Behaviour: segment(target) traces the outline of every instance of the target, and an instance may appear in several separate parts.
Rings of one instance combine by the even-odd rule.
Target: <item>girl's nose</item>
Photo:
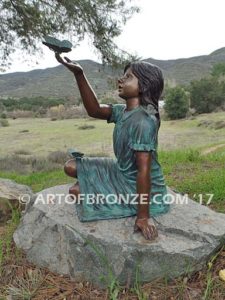
[[[118,83],[122,83],[123,79],[121,76],[118,80]]]

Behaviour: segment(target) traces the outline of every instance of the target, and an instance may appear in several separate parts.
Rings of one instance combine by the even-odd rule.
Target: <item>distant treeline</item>
[[[208,77],[197,80],[192,81],[188,86],[178,86],[171,88],[167,87],[164,95],[166,100],[164,109],[166,113],[170,119],[177,119],[186,117],[189,113],[193,114],[193,113],[197,114],[208,113],[214,112],[220,110],[225,110],[225,63],[220,63],[214,65],[210,74]]]
[[[54,99],[42,97],[29,98],[23,97],[25,98],[15,99],[11,98],[5,99],[0,99],[0,110],[3,111],[8,111],[8,112],[17,110],[30,111],[36,112],[43,108],[45,110],[49,108],[60,105],[60,104],[64,105],[69,101],[66,99]]]

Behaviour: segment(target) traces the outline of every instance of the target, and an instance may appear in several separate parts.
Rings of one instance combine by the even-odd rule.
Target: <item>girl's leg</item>
[[[79,202],[78,201],[78,199],[80,192],[79,184],[77,181],[74,185],[69,188],[69,194],[72,195],[74,195],[70,197],[74,200],[75,199],[75,203]],[[74,197],[75,195],[75,198]]]
[[[70,187],[69,192],[69,193],[73,195],[78,196],[80,193],[79,183],[77,182],[72,186]]]
[[[77,178],[77,170],[76,163],[75,159],[70,159],[72,160],[69,160],[65,163],[64,168],[64,172],[69,176],[75,178],[73,177]]]
[[[64,170],[67,175],[74,178],[74,177],[77,178],[77,174],[76,161],[74,159],[70,159],[72,160],[67,161],[64,166]],[[71,186],[69,190],[69,194],[70,194],[77,197],[80,193],[79,183],[77,182],[72,186]]]

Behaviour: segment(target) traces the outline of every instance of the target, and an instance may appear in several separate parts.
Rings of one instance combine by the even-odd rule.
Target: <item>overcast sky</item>
[[[120,37],[115,40],[119,47],[134,53],[143,58],[152,58],[165,60],[170,59],[185,58],[195,56],[208,54],[217,49],[225,46],[225,0],[136,0],[136,2],[141,9],[140,13],[133,16],[126,24]],[[29,62],[23,62],[23,53],[15,53],[12,67],[6,72],[25,71],[40,68],[54,67],[59,63],[55,60],[53,52],[49,50],[43,45],[44,54],[42,58],[34,58]],[[68,56],[73,60],[88,59],[99,61],[93,49],[88,41],[84,41],[79,47],[73,49]],[[37,60],[40,64],[35,64]]]

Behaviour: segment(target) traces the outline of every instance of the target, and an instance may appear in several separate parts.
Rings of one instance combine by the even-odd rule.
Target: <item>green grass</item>
[[[210,196],[207,194],[214,194],[210,206],[217,211],[221,212],[225,212],[224,202],[225,192],[224,186],[225,178],[225,167],[224,152],[220,149],[216,152],[206,155],[201,155],[199,150],[193,149],[182,151],[183,150],[166,151],[159,151],[159,160],[162,167],[166,182],[167,185],[182,193],[187,193],[191,199],[195,199],[196,201],[200,201],[202,196],[203,205],[207,203]],[[65,175],[62,169],[57,170],[46,172],[39,172],[22,175],[14,173],[0,172],[0,177],[12,179],[19,183],[24,184],[29,186],[36,192],[52,186],[75,182],[74,181],[76,180]]]
[[[1,235],[0,238],[0,278],[1,276],[2,270],[2,266],[4,262],[8,260],[12,254],[12,249],[11,249],[13,234],[18,225],[20,221],[21,216],[20,211],[19,211],[12,206],[8,200],[7,202],[12,212],[12,217],[10,221],[6,226],[6,230],[2,237]],[[14,256],[19,257],[20,255],[20,250],[16,248],[15,252],[13,254]]]
[[[42,172],[23,175],[12,173],[4,172],[0,172],[0,177],[2,178],[6,178],[11,179],[17,182],[18,183],[30,186],[34,192],[37,192],[49,187],[57,185],[60,185],[72,182],[74,182],[75,179],[69,177],[64,174],[63,170],[54,170],[56,171],[46,172]]]
[[[191,199],[193,199],[199,202],[202,198],[202,203],[206,205],[209,200],[210,196],[209,194],[213,194],[212,200],[210,206],[217,211],[221,212],[225,212],[224,202],[225,192],[224,184],[225,180],[225,163],[224,156],[221,152],[217,152],[206,155],[200,155],[199,151],[191,149],[183,151],[179,150],[174,151],[162,152],[159,153],[159,159],[163,169],[167,185],[182,193],[187,193]]]
[[[201,155],[200,151],[193,149],[186,150],[159,151],[159,161],[162,167],[166,182],[167,185],[182,193],[187,193],[192,200],[201,201],[205,204],[209,201],[210,195],[208,194],[213,194],[211,203],[209,203],[212,208],[220,212],[225,212],[224,202],[225,192],[224,186],[225,178],[225,157],[223,149],[218,149],[218,151],[205,155]],[[29,173],[31,174],[22,174],[7,172],[0,172],[0,177],[12,179],[18,183],[24,184],[30,186],[34,192],[36,192],[52,186],[75,182],[74,181],[76,180],[65,175],[62,167],[61,169],[52,171]]]

